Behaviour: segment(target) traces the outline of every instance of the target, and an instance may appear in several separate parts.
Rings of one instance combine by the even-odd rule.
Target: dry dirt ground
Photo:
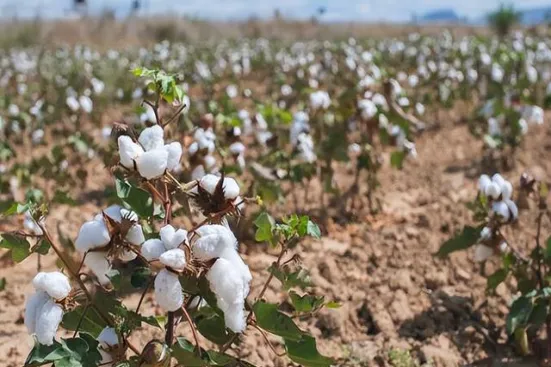
[[[402,171],[383,169],[381,179],[382,212],[374,216],[360,215],[354,223],[338,218],[324,224],[325,236],[319,241],[308,241],[298,247],[305,267],[309,268],[318,292],[341,303],[342,307],[336,310],[325,310],[316,318],[301,320],[301,326],[310,329],[317,338],[320,351],[336,358],[338,366],[390,366],[389,352],[408,351],[419,364],[429,363],[435,366],[453,366],[473,364],[478,366],[521,365],[502,361],[514,359],[514,353],[503,331],[503,322],[511,296],[511,284],[501,284],[494,295],[486,295],[483,272],[490,273],[497,267],[492,261],[483,269],[472,261],[472,252],[462,252],[444,260],[433,257],[442,242],[472,219],[464,204],[476,195],[476,180],[481,171],[480,162],[482,145],[469,134],[466,126],[452,122],[458,120],[451,117],[438,129],[425,132],[417,141],[418,159],[407,163]],[[25,295],[32,291],[31,280],[36,271],[36,260],[32,256],[16,267],[5,257],[0,266],[0,277],[6,277],[7,287],[0,294],[0,366],[21,366],[32,343],[22,322]],[[549,127],[532,127],[516,160],[516,167],[505,175],[516,184],[522,172],[526,171],[549,181],[551,162],[548,158],[551,147]],[[97,204],[89,202],[78,207],[60,207],[46,222],[50,229],[60,228],[74,239],[80,225],[100,209]],[[258,334],[248,330],[237,350],[239,355],[260,366],[286,366],[289,360],[277,358]],[[267,276],[266,269],[276,257],[262,245],[246,244],[240,248],[253,272],[252,297],[257,293]],[[518,249],[526,252],[533,242],[534,228],[532,215],[526,211],[521,213],[519,225],[511,230],[510,239]],[[275,280],[266,297],[272,300],[284,300]],[[108,178],[97,176],[86,190],[99,189]],[[148,295],[144,311],[155,313],[154,300]],[[0,231],[14,229],[18,222],[0,222]],[[46,269],[52,269],[55,264],[52,254],[42,261]],[[133,344],[142,346],[152,335],[147,331]],[[131,295],[127,301],[131,306],[137,303],[138,295]],[[101,172],[100,164],[89,169]],[[178,333],[186,333],[184,323]]]

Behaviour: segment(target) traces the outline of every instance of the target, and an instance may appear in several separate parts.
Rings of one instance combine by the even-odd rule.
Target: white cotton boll
[[[143,130],[140,135],[138,139],[139,142],[143,147],[146,151],[148,151],[160,148],[164,146],[164,132],[162,127],[158,125],[154,125]]]
[[[482,262],[486,260],[491,257],[494,253],[493,249],[487,246],[479,244],[475,246],[474,253],[474,260],[477,262]]]
[[[499,244],[499,248],[500,252],[504,253],[507,250],[508,246],[507,242],[503,241]]]
[[[490,240],[492,236],[492,229],[489,227],[484,227],[481,231],[480,235],[480,239],[484,241]]]
[[[490,182],[486,187],[485,191],[485,195],[495,200],[498,199],[501,194],[501,188],[499,184],[495,182]]]
[[[224,196],[227,200],[231,200],[237,198],[238,195],[239,197],[240,190],[239,186],[234,178],[224,178],[223,187],[224,192]]]
[[[111,348],[118,345],[119,341],[118,336],[115,329],[110,327],[105,327],[98,336],[97,340],[102,347],[105,348]]]
[[[424,115],[425,111],[425,107],[424,105],[420,103],[416,103],[415,106],[416,113],[420,116]]]
[[[240,155],[244,153],[246,148],[244,144],[240,142],[234,142],[236,143],[232,143],[229,147],[229,151],[234,155]]]
[[[164,146],[168,153],[167,166],[168,171],[169,170],[173,170],[179,165],[181,157],[183,152],[181,144],[178,142],[173,142]]]
[[[158,260],[162,253],[164,253],[166,250],[164,243],[158,239],[149,239],[143,243],[141,249],[141,253],[144,258],[148,261]]]
[[[166,311],[171,312],[178,310],[183,304],[184,299],[181,286],[179,281],[178,276],[163,268],[157,275],[154,282],[155,296],[156,300],[160,307]]]
[[[174,249],[178,247],[183,243],[187,242],[187,237],[188,233],[185,229],[180,229],[176,230],[172,225],[167,225],[161,228],[159,233],[162,242],[167,250]]]
[[[142,226],[138,224],[134,224],[128,231],[126,236],[125,238],[130,244],[138,246],[142,244],[145,240],[145,235],[144,237]]]
[[[226,327],[235,333],[241,333],[245,330],[247,325],[245,316],[244,311],[244,303],[238,303],[230,305],[225,311],[224,314],[224,319]]]
[[[508,181],[504,180],[500,183],[499,183],[501,190],[502,198],[505,199],[509,199],[512,197],[513,187],[511,183]]]
[[[522,118],[520,119],[519,119],[518,123],[520,130],[521,134],[523,135],[527,134],[528,130],[528,124],[526,120]]]
[[[42,235],[43,233],[42,229],[40,227],[32,217],[31,213],[29,211],[25,212],[25,216],[24,220],[23,225],[25,229],[33,234],[38,235]]]
[[[211,289],[217,297],[218,305],[222,310],[227,309],[227,305],[229,305],[242,302],[245,297],[243,293],[243,280],[241,274],[237,269],[230,261],[220,257],[209,270],[207,273],[206,277],[210,284]]]
[[[83,111],[87,113],[91,113],[93,109],[93,103],[90,97],[84,95],[79,97],[79,103]]]
[[[478,183],[478,189],[481,193],[485,194],[487,188],[489,184],[493,183],[492,182],[489,176],[485,174],[484,174],[480,176]]]
[[[159,257],[160,262],[165,265],[176,270],[182,270],[185,268],[186,262],[185,252],[181,249],[177,248],[176,249],[172,249],[165,252]]]
[[[106,285],[110,284],[110,280],[107,275],[111,270],[111,265],[108,260],[106,252],[88,252],[84,260],[84,264],[95,274],[98,280],[101,285]]]
[[[219,257],[227,260],[231,262],[231,263],[239,273],[241,277],[242,281],[242,289],[243,297],[246,297],[249,293],[249,285],[252,278],[249,267],[245,263],[235,248],[228,247],[223,249],[219,256]]]
[[[67,297],[71,291],[71,287],[67,276],[61,273],[62,272],[49,272],[48,273],[42,272],[38,273],[33,280],[33,285],[37,290],[41,290],[47,292],[49,296],[57,300],[61,300]]]
[[[114,221],[120,223],[122,220],[122,215],[121,213],[122,207],[118,205],[112,205],[102,210],[102,213],[110,218]],[[98,214],[100,215],[96,216],[95,220],[100,221],[104,220],[103,219],[103,214]]]
[[[63,310],[60,305],[56,304],[54,300],[51,299],[45,303],[38,313],[36,322],[35,331],[36,336],[39,343],[45,345],[52,345],[59,325],[63,316]]]
[[[199,228],[196,232],[200,236],[195,242],[193,246],[193,252],[194,256],[201,260],[209,260],[216,257],[219,257],[224,249],[228,248],[237,249],[237,240],[232,232],[227,227],[220,225],[206,225]]]
[[[202,164],[198,164],[200,165],[194,166],[196,167],[192,170],[191,175],[192,180],[200,180],[206,174],[205,169]]]
[[[36,323],[37,315],[38,317],[40,311],[46,302],[50,300],[50,296],[44,291],[37,291],[37,292],[28,297],[26,303],[25,307],[24,322],[26,326],[29,333],[34,334],[35,333]]]
[[[510,213],[511,217],[512,220],[516,220],[518,217],[518,208],[515,202],[509,199],[505,199],[504,201],[508,208]]]
[[[141,146],[132,141],[132,140],[129,136],[123,135],[118,138],[118,146],[119,150],[120,162],[123,166],[130,169],[134,169],[134,161],[140,157],[144,152]]]
[[[497,201],[499,202],[494,202],[492,205],[492,212],[496,215],[501,219],[506,222],[508,221],[510,217],[510,213],[508,205],[503,201]]]
[[[189,147],[187,149],[189,155],[191,156],[195,155],[198,151],[199,150],[199,146],[197,142],[196,141],[189,145]]]
[[[217,176],[213,174],[208,174],[201,178],[201,179],[199,183],[199,186],[210,194],[213,195],[219,182],[221,178],[221,177]]]
[[[95,248],[102,247],[108,244],[110,240],[110,235],[107,227],[103,221],[98,221],[95,220],[84,223],[80,229],[79,233],[75,242],[75,246],[77,250],[83,253],[90,250]]]
[[[168,153],[162,146],[161,148],[147,151],[142,155],[138,158],[136,162],[138,170],[141,176],[149,180],[156,178],[164,174],[167,167],[168,157]]]
[[[66,103],[67,105],[71,111],[76,112],[79,110],[80,106],[78,100],[73,96],[69,96],[68,98],[67,96]]]

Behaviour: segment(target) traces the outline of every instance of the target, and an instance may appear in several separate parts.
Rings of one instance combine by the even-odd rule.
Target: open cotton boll
[[[181,249],[175,248],[177,249],[172,249],[167,251],[160,255],[159,259],[161,263],[167,266],[176,270],[184,270],[186,263],[186,259],[185,252]]]
[[[169,170],[173,170],[179,165],[181,157],[183,152],[181,144],[178,142],[173,142],[164,146],[168,153],[167,166],[168,171]]]
[[[224,192],[224,196],[227,200],[231,200],[236,198],[239,196],[240,190],[239,186],[234,178],[224,178],[223,186]]]
[[[168,152],[163,148],[159,148],[161,149],[156,149],[147,151],[136,160],[138,170],[141,176],[149,180],[163,175],[167,167],[168,157]]]
[[[216,294],[219,306],[223,311],[229,305],[242,302],[245,297],[243,284],[243,278],[241,273],[231,261],[220,257],[209,270],[207,273],[206,277],[210,284],[212,291]]]
[[[241,333],[245,330],[247,325],[245,316],[244,311],[244,302],[242,303],[238,303],[230,305],[224,312],[224,319],[226,327],[235,333]]]
[[[106,215],[113,220],[119,223],[122,221],[122,212],[121,214],[122,207],[118,205],[111,205],[102,211],[102,213]]]
[[[486,187],[485,191],[485,195],[493,199],[498,199],[501,194],[501,188],[499,184],[495,182],[490,182]]]
[[[30,334],[34,334],[36,326],[36,320],[39,313],[42,308],[46,302],[50,300],[50,296],[44,291],[37,291],[37,292],[28,297],[26,303],[25,307],[24,322],[27,329]]]
[[[163,268],[157,275],[154,282],[155,296],[156,300],[160,307],[166,311],[171,312],[178,310],[183,304],[183,300],[184,300],[181,286],[177,275]]]
[[[59,325],[63,316],[63,310],[61,306],[57,304],[54,300],[49,299],[37,313],[36,325],[35,326],[35,333],[39,343],[47,346],[52,345]]]
[[[88,252],[84,260],[84,264],[96,275],[100,284],[105,285],[110,284],[110,280],[107,275],[111,269],[111,265],[108,260],[106,252],[94,252]]]
[[[494,254],[494,250],[491,248],[487,246],[479,244],[475,246],[474,253],[474,260],[477,262],[481,262],[486,260]]]
[[[137,254],[135,252],[128,250],[124,250],[126,251],[122,251],[118,256],[118,259],[122,261],[123,262],[129,262],[133,260],[137,257]]]
[[[246,297],[248,295],[250,288],[250,283],[252,279],[252,276],[248,267],[235,249],[231,248],[226,248],[221,252],[220,257],[229,261],[241,275],[242,283],[242,289],[243,297]]]
[[[212,195],[215,191],[221,177],[217,176],[213,174],[206,174],[206,175],[202,177],[199,183],[202,189],[203,189]]]
[[[166,250],[164,243],[158,239],[149,239],[143,243],[141,249],[141,253],[144,258],[149,261],[157,260]]]
[[[97,340],[102,347],[106,348],[110,348],[115,346],[119,344],[119,342],[117,334],[115,329],[111,327],[105,327],[98,336]]]
[[[103,221],[99,221],[93,220],[83,224],[75,241],[75,246],[77,250],[83,253],[95,248],[102,247],[108,244],[110,240],[110,235],[106,225]]]
[[[504,199],[510,199],[512,195],[513,189],[512,184],[508,181],[504,180],[500,185],[502,197]]]
[[[144,153],[144,151],[142,147],[134,142],[132,140],[129,136],[123,135],[118,138],[118,143],[120,162],[123,166],[130,169],[134,169],[134,161]]]
[[[164,132],[162,127],[158,125],[154,125],[143,130],[140,135],[138,139],[139,142],[146,151],[148,151],[164,147]]]
[[[180,229],[176,230],[172,225],[167,225],[160,229],[159,234],[166,250],[174,249],[180,246],[182,243],[187,242],[187,237],[188,233],[185,229]]]
[[[484,241],[487,240],[491,239],[492,235],[492,229],[489,227],[484,227],[481,231],[480,235],[480,239]]]
[[[509,199],[505,199],[504,201],[507,206],[509,210],[510,215],[512,220],[516,220],[518,217],[518,208],[514,201],[513,201]]]
[[[240,142],[235,142],[230,145],[229,150],[230,151],[232,155],[240,155],[244,153],[246,149],[244,144]]]
[[[142,226],[138,224],[134,224],[128,231],[126,236],[125,238],[130,244],[138,246],[142,244],[145,240],[145,237],[143,233]]]
[[[497,201],[499,202],[494,202],[492,205],[492,212],[496,215],[500,217],[504,222],[508,221],[510,217],[510,213],[509,208],[505,201]]]
[[[39,272],[33,280],[33,285],[35,289],[47,292],[49,296],[57,300],[61,300],[67,297],[71,290],[69,279],[65,275],[60,272]]]
[[[194,256],[201,260],[209,260],[220,256],[225,248],[230,248],[236,251],[237,247],[237,240],[232,232],[227,227],[220,225],[206,225],[199,228],[196,232],[200,237],[195,242],[193,246],[193,252]]]

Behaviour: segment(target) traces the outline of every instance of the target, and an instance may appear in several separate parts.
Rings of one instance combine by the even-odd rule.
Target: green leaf
[[[547,318],[549,310],[548,304],[548,300],[541,298],[536,303],[530,316],[529,321],[529,325],[540,326],[544,324]]]
[[[334,363],[333,360],[320,354],[317,349],[315,338],[308,335],[303,335],[302,339],[298,341],[285,339],[285,345],[288,357],[294,362],[300,365],[308,367],[329,367]]]
[[[107,325],[103,319],[93,307],[80,306],[70,311],[65,313],[62,322],[63,329],[75,331],[80,323],[79,330],[90,334],[96,338]]]
[[[197,328],[200,333],[206,338],[211,341],[219,345],[222,345],[226,343],[232,338],[234,334],[230,331],[226,330],[224,318],[217,314],[213,314],[209,317],[203,318],[197,322]]]
[[[506,328],[509,335],[512,335],[516,330],[520,328],[524,328],[528,322],[533,309],[533,305],[531,300],[525,296],[521,296],[514,301],[511,306],[509,314],[506,321]]]
[[[0,210],[4,216],[10,216],[16,214],[21,214],[25,212],[29,209],[30,205],[26,204],[21,204],[16,202],[8,201],[9,202],[4,202],[0,204]]]
[[[1,291],[5,290],[7,283],[7,282],[5,277],[1,277],[3,278],[0,278],[0,291]]]
[[[258,326],[271,333],[285,338],[289,340],[298,341],[303,337],[303,332],[299,329],[291,318],[278,310],[277,305],[264,302],[265,301],[259,301],[252,307],[257,321]]]
[[[74,199],[66,192],[59,189],[55,191],[52,201],[59,204],[64,204],[72,206],[76,206],[78,204],[76,200]]]
[[[116,177],[115,187],[116,185],[117,196],[126,203],[135,212],[142,218],[148,218],[152,216],[154,212],[154,208],[153,201],[150,194],[146,191],[134,186],[127,181]]]
[[[463,250],[467,249],[476,244],[479,239],[480,235],[480,228],[478,227],[465,226],[462,231],[453,238],[445,242],[444,243],[436,254],[435,256],[444,257],[455,251]]]
[[[294,287],[299,287],[303,289],[308,287],[312,285],[310,278],[309,272],[304,269],[299,267],[298,269],[292,270],[288,267],[284,267],[283,269],[279,269],[272,265],[268,269],[282,284],[285,290],[288,290]]]
[[[44,255],[48,254],[49,250],[51,246],[50,242],[45,238],[42,238],[38,244],[32,247],[32,252],[38,253],[39,254]]]
[[[297,312],[302,313],[306,313],[311,312],[318,309],[323,306],[324,302],[324,296],[314,296],[307,294],[301,296],[292,290],[289,294],[293,306]]]
[[[330,309],[337,309],[341,307],[342,305],[339,303],[335,301],[330,301],[324,306]]]
[[[487,289],[490,290],[495,290],[499,284],[501,284],[506,278],[508,274],[508,272],[504,269],[498,269],[497,271],[490,275],[487,279]]]
[[[257,228],[255,235],[255,240],[258,242],[268,242],[272,243],[273,239],[273,229],[275,225],[275,221],[270,215],[263,211],[256,219],[254,223]]]
[[[11,250],[11,255],[13,260],[18,263],[22,261],[27,258],[30,254],[30,245],[28,241],[24,238],[13,234],[8,233],[4,233],[0,242],[0,248],[5,248]]]
[[[546,241],[546,250],[544,255],[545,257],[545,259],[551,259],[551,235]]]
[[[406,156],[406,152],[400,151],[396,151],[392,153],[390,158],[391,166],[398,169],[402,169],[403,167],[403,162]]]
[[[190,343],[189,341],[182,337],[178,337],[175,344],[172,347],[172,356],[177,360],[179,364],[188,367],[198,367],[207,366],[208,364],[196,355],[195,346]]]

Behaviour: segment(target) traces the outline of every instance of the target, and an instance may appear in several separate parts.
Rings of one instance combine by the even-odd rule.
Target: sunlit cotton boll
[[[88,113],[88,114],[92,112],[93,110],[93,103],[90,97],[88,96],[87,96],[84,95],[80,96],[78,101],[80,106],[84,112]]]
[[[84,259],[84,263],[94,274],[97,278],[100,284],[105,286],[110,284],[111,282],[107,275],[111,270],[111,265],[107,258],[107,253],[102,251],[92,251],[87,253]]]
[[[35,332],[37,340],[40,344],[49,346],[52,345],[58,328],[63,316],[63,310],[61,306],[56,303],[53,299],[49,299],[37,312],[37,317],[35,327]]]
[[[180,143],[178,142],[172,142],[172,143],[165,145],[165,150],[166,148],[168,154],[167,163],[167,169],[169,170],[173,170],[177,168],[179,166],[181,157],[183,153],[182,147]]]
[[[149,180],[159,177],[163,175],[167,168],[168,158],[168,154],[167,150],[163,147],[147,151],[137,158],[136,163],[139,172],[141,176]]]
[[[76,112],[80,109],[80,105],[77,99],[73,96],[69,96],[68,98],[67,96],[66,103],[67,105],[72,112]]]
[[[181,271],[185,269],[186,263],[186,259],[185,252],[181,249],[177,248],[173,249],[167,251],[160,255],[159,259],[162,264],[175,270]]]
[[[149,239],[142,244],[141,249],[141,254],[147,261],[151,261],[158,260],[163,253],[167,250],[162,240],[158,239]]]
[[[240,191],[239,187],[237,183],[234,178],[225,177],[222,185],[224,192],[224,197],[228,200],[234,199],[238,197]],[[199,185],[210,194],[213,195],[219,182],[221,177],[211,174],[207,174],[199,181]]]
[[[188,232],[183,229],[176,229],[171,225],[167,225],[161,228],[159,233],[162,243],[163,241],[164,246],[167,250],[174,249],[178,247],[182,244],[187,242],[187,238]]]
[[[223,252],[227,249],[237,250],[237,240],[234,234],[226,227],[222,225],[206,225],[197,229],[196,233],[197,233],[199,237],[193,245],[193,255],[197,258],[204,261],[210,260],[217,257],[221,257]]]
[[[505,201],[499,201],[492,203],[492,207],[491,212],[501,220],[505,222],[509,221],[511,213],[507,204]]]
[[[491,74],[492,76],[492,80],[495,82],[499,83],[503,81],[504,73],[503,68],[498,64],[494,63],[492,66]]]
[[[67,297],[71,291],[71,287],[68,279],[65,275],[60,272],[40,272],[34,277],[33,281],[33,285],[36,290],[44,291],[51,297],[57,300],[61,300]]]
[[[162,127],[158,125],[154,125],[154,126],[146,128],[142,131],[138,139],[139,142],[145,151],[149,151],[155,149],[160,148],[164,146],[164,132]]]
[[[317,91],[310,94],[310,106],[314,109],[326,109],[330,106],[331,102],[331,100],[327,92],[325,91]]]
[[[99,342],[98,349],[102,357],[101,364],[103,366],[112,366],[112,362],[114,362],[113,356],[111,354],[110,350],[115,348],[119,343],[117,334],[115,329],[110,327],[105,327],[102,331],[97,338],[98,344]]]
[[[171,272],[166,269],[162,269],[157,275],[154,283],[155,297],[156,301],[163,310],[170,312],[174,312],[182,307],[184,299],[180,282],[177,275]]]

